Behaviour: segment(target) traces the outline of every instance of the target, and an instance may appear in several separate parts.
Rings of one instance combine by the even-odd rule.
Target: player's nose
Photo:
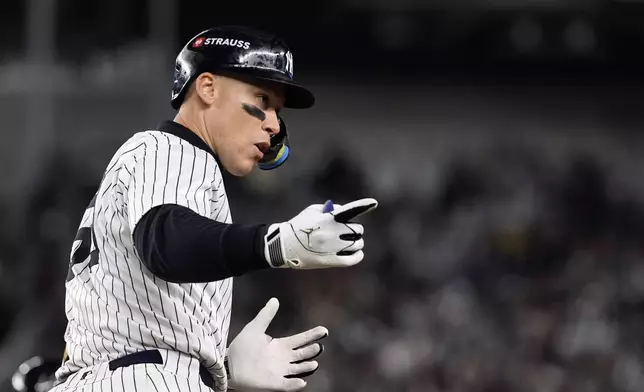
[[[279,120],[276,111],[266,111],[266,118],[262,125],[263,130],[267,132],[271,137],[279,133],[280,128]]]

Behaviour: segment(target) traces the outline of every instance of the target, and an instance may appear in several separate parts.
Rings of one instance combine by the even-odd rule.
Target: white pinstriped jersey
[[[155,130],[134,134],[116,153],[109,164],[97,193],[85,212],[71,251],[70,271],[67,279],[65,307],[68,323],[65,335],[67,356],[55,375],[61,378],[82,368],[146,349],[161,348],[185,353],[199,359],[211,372],[215,380],[226,380],[226,374],[223,365],[229,329],[233,283],[231,278],[209,283],[191,284],[170,283],[154,276],[144,265],[138,256],[133,243],[134,228],[143,215],[151,209],[162,204],[176,204],[187,207],[201,215],[225,223],[232,221],[222,176],[216,160],[210,153],[173,134]]]

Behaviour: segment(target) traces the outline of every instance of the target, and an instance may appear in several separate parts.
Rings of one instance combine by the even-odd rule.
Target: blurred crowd
[[[300,327],[326,324],[331,332],[321,370],[311,383],[311,391],[577,392],[640,391],[644,382],[642,307],[644,296],[644,249],[642,242],[644,211],[636,194],[628,193],[597,158],[585,153],[573,153],[555,165],[534,150],[497,148],[472,159],[457,157],[443,165],[438,189],[425,200],[403,193],[381,205],[373,214],[362,219],[367,229],[366,260],[354,269],[280,277],[281,297],[289,304],[288,313],[280,316]],[[309,199],[322,200],[331,196],[343,202],[373,194],[363,170],[347,157],[337,156],[310,183]],[[252,288],[264,284],[265,276],[257,276],[239,290],[261,297],[275,294],[273,290]],[[247,320],[260,304],[259,299],[244,308]],[[248,209],[248,219],[262,207],[256,203]],[[293,200],[288,202],[299,206],[306,201]]]
[[[455,156],[440,166],[438,186],[426,197],[401,193],[384,200],[373,214],[359,219],[366,227],[366,259],[351,269],[314,271],[262,271],[236,280],[231,336],[235,335],[271,295],[279,298],[282,306],[268,333],[281,335],[322,324],[330,328],[320,369],[312,378],[307,389],[312,392],[348,391],[459,392],[636,392],[644,386],[644,259],[644,211],[639,195],[619,187],[610,171],[592,154],[572,153],[554,165],[536,150],[498,147],[473,157]],[[52,157],[52,164],[29,199],[23,231],[0,235],[0,317],[2,392],[7,389],[12,366],[35,354],[56,358],[62,355],[64,326],[64,278],[71,242],[83,211],[100,177],[85,173],[64,155]],[[281,180],[280,189],[263,193],[258,178],[225,180],[235,222],[253,222],[287,218],[308,204],[332,198],[338,204],[357,198],[379,196],[369,183],[367,169],[340,152],[331,157],[312,175]]]

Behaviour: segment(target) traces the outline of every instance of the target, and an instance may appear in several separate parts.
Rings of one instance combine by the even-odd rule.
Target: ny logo
[[[287,52],[286,53],[286,70],[292,80],[293,77],[293,56],[291,52],[289,51]]]

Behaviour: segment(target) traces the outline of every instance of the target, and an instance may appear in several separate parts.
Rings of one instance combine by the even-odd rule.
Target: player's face
[[[248,176],[270,146],[270,138],[279,132],[279,121],[277,115],[284,102],[283,94],[279,86],[273,85],[250,84],[235,79],[223,78],[220,87],[216,106],[217,110],[210,111],[206,121],[216,124],[217,132],[212,135],[216,152],[222,164],[228,172],[236,176]]]

